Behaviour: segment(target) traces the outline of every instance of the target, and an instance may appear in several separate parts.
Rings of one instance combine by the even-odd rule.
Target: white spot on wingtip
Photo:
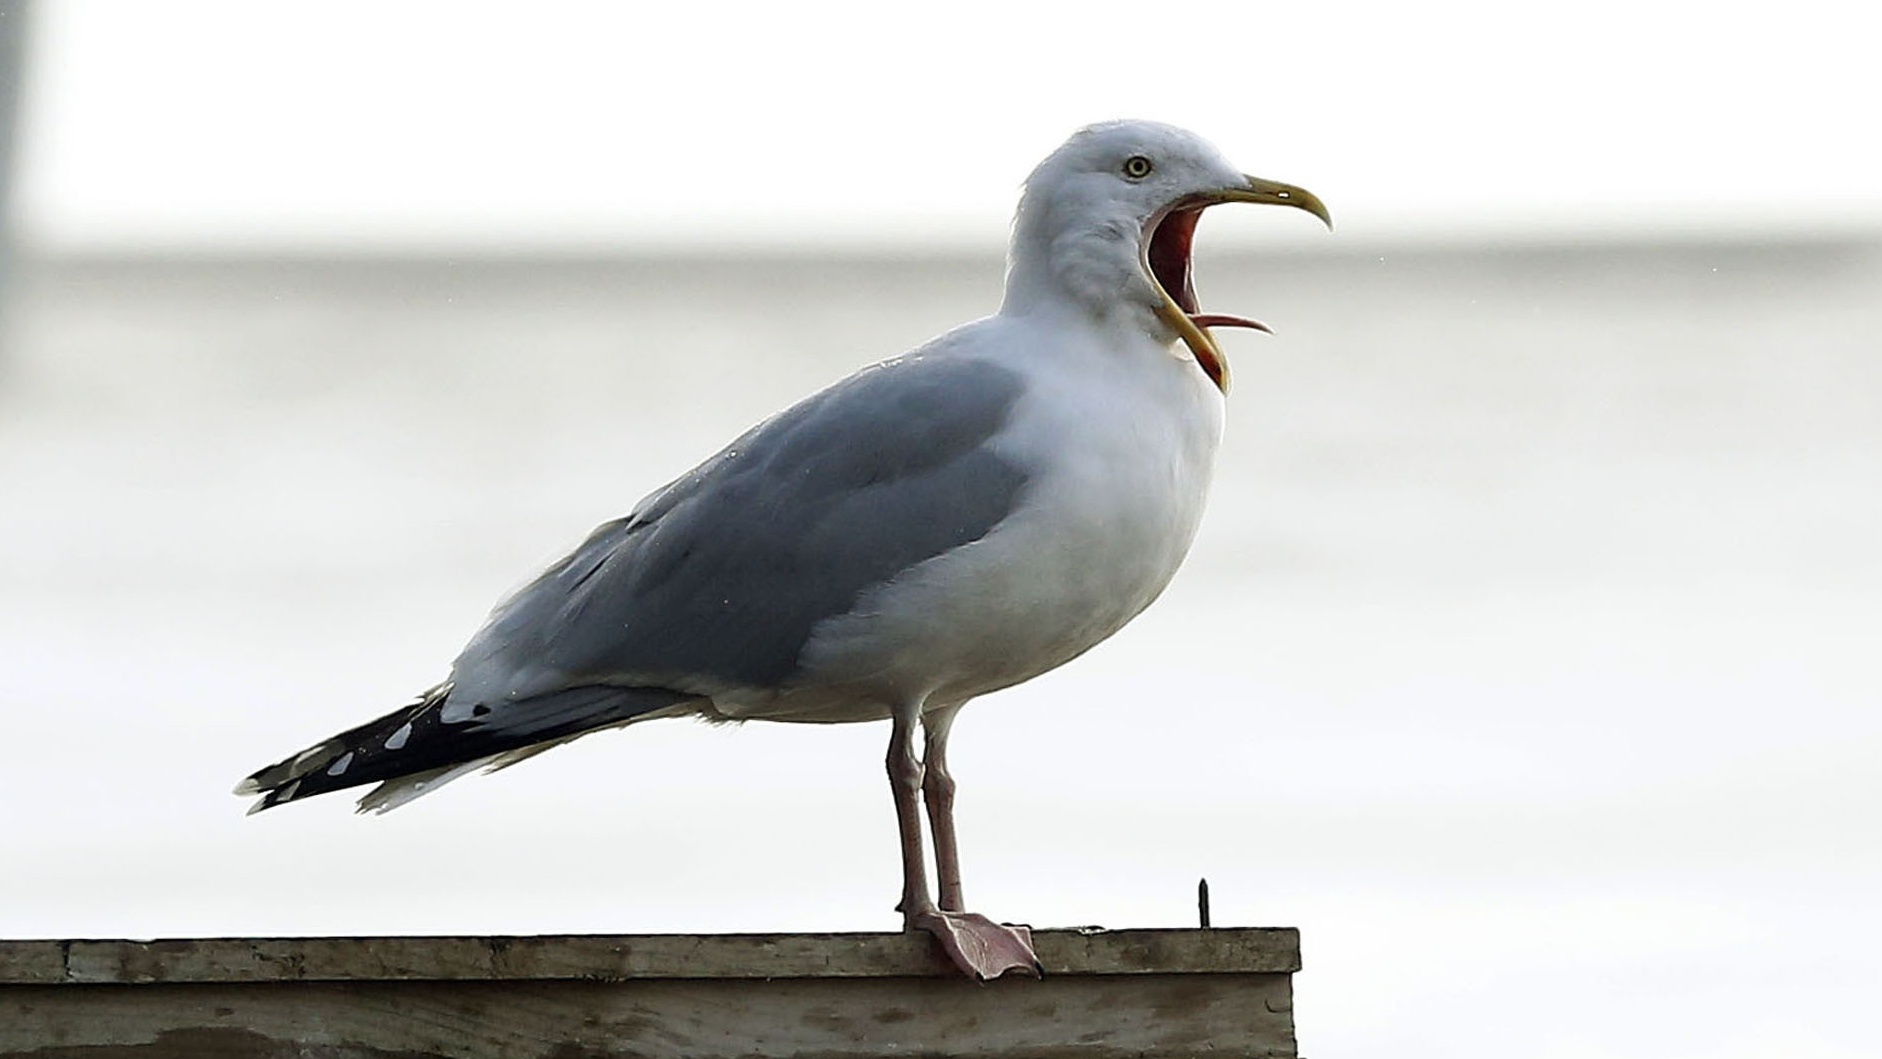
[[[330,776],[339,776],[343,774],[353,761],[354,753],[350,751],[343,755],[327,768],[326,774]]]
[[[332,750],[337,749],[336,745],[330,742],[323,742],[300,753],[294,758],[289,767],[290,772],[302,771],[302,766],[308,765],[312,759],[323,756]]]
[[[404,746],[412,733],[412,724],[408,722],[398,729],[385,741],[384,746],[386,750],[398,750]]]

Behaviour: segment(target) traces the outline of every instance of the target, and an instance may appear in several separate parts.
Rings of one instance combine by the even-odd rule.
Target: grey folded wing
[[[759,425],[687,475],[645,499],[628,517],[598,527],[580,547],[499,606],[456,662],[444,719],[529,728],[539,722],[525,705],[545,695],[585,686],[658,687],[697,692],[715,687],[782,688],[796,678],[802,649],[819,622],[848,612],[865,591],[934,556],[982,538],[1015,508],[1027,475],[987,444],[1002,428],[1024,387],[1016,373],[988,362],[914,355],[860,372]]]
[[[415,703],[335,736],[246,778],[237,791],[263,796],[253,809],[376,781],[383,784],[362,801],[362,808],[389,809],[480,766],[508,764],[578,736],[711,696],[711,688],[784,688],[798,675],[800,653],[820,621],[847,613],[865,591],[924,561],[983,537],[1018,504],[1027,475],[989,447],[1022,393],[1021,379],[1009,370],[984,362],[912,355],[859,373],[757,426],[696,469],[645,499],[628,517],[598,527],[581,546],[498,606],[456,661],[450,679]]]

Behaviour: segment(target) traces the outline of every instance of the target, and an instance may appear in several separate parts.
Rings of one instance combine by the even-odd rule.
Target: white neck
[[[1090,204],[1074,201],[1042,202],[1024,197],[1015,221],[1002,315],[1014,316],[1073,311],[1096,321],[1126,321],[1161,342],[1174,338],[1154,315],[1158,297],[1138,262],[1142,221],[1119,213],[1094,219]]]

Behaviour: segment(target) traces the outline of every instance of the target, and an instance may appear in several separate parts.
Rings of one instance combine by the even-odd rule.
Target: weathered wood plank
[[[230,938],[152,940],[0,941],[0,984],[99,984],[386,980],[496,980],[947,976],[955,973],[925,936],[896,933],[841,933],[837,934],[613,935],[454,937]],[[1052,974],[1287,973],[1299,969],[1298,932],[1287,927],[1204,930],[1037,931],[1036,952]]]
[[[148,1059],[398,1056],[402,1059],[599,1059],[631,1056],[653,1059],[856,1057],[908,1054],[957,1057],[1146,1057],[1199,1055],[1293,1057],[1287,976],[1148,976],[1003,980],[983,987],[962,979],[821,979],[600,982],[341,982],[87,987],[23,986],[0,1001],[0,1055],[7,1059],[132,1056]]]
[[[0,1059],[626,1059],[853,1059],[894,1055],[1026,1059],[1154,1059],[1202,1054],[1292,1059],[1291,971],[1298,967],[1298,936],[1293,930],[1043,931],[1035,936],[1048,976],[976,985],[937,960],[923,938],[873,934],[464,938],[183,939],[168,941],[0,942]]]
[[[0,941],[0,984],[55,984],[66,980],[65,941]]]

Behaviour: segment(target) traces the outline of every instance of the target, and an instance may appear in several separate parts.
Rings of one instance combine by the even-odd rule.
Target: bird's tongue
[[[1237,327],[1253,329],[1272,334],[1272,329],[1260,321],[1245,317],[1226,314],[1208,313],[1189,313],[1189,318],[1199,327],[1205,328],[1214,327]]]

